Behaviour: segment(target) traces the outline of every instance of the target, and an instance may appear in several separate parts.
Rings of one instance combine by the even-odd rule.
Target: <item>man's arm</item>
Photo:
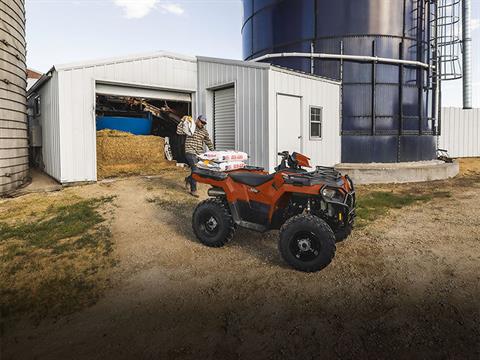
[[[207,131],[204,139],[204,141],[206,145],[210,151],[214,151],[214,147],[213,142],[212,142],[208,133]]]
[[[178,124],[176,133],[179,135],[186,135],[186,133],[184,131],[184,121],[180,121],[180,123]]]

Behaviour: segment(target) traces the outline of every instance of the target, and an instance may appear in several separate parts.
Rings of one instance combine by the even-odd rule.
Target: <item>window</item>
[[[33,110],[34,114],[35,117],[40,116],[41,112],[40,111],[41,104],[40,97],[39,95],[34,98]]]
[[[322,115],[323,109],[320,107],[311,107],[310,110],[310,139],[321,139],[322,137]]]

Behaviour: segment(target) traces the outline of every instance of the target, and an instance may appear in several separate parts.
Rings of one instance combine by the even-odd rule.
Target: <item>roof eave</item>
[[[56,70],[55,66],[53,66],[49,71],[41,76],[27,92],[27,98],[32,94],[36,92],[39,89],[47,82],[51,79],[52,75]]]

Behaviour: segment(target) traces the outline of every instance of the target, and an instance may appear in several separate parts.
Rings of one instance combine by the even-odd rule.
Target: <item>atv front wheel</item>
[[[340,242],[346,240],[350,235],[353,229],[353,225],[351,224],[350,224],[345,227],[340,229],[336,229],[335,234],[336,242]]]
[[[211,198],[200,203],[195,210],[192,219],[192,224],[193,230],[198,239],[205,245],[211,247],[222,247],[232,239],[235,231],[233,219],[226,205],[223,200],[216,198]]]
[[[329,265],[335,255],[336,248],[335,241],[335,235],[330,227],[325,221],[314,215],[306,214],[308,215],[299,215],[291,218],[283,225],[280,231],[279,250],[283,258],[289,265],[298,270],[305,272],[314,272],[322,269]]]

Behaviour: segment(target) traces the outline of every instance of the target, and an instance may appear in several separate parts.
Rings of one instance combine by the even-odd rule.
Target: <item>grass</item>
[[[0,224],[0,311],[3,319],[12,320],[26,314],[37,321],[47,316],[55,316],[70,313],[95,302],[98,298],[107,281],[105,270],[109,269],[114,263],[112,256],[113,249],[109,227],[105,224],[106,220],[101,212],[105,205],[112,202],[115,198],[83,199],[73,197],[65,199],[46,199],[47,205],[37,208],[35,213],[17,212],[21,207],[22,201],[0,203],[3,213]],[[9,208],[13,209],[11,218],[6,215]]]
[[[359,196],[357,203],[357,210],[356,227],[360,228],[365,226],[379,218],[386,215],[390,209],[399,209],[420,202],[426,202],[441,198],[450,198],[452,194],[448,191],[441,191],[425,189],[421,190],[418,189],[415,191],[411,188],[409,191],[403,190],[402,192],[386,191],[376,191],[368,192]]]

